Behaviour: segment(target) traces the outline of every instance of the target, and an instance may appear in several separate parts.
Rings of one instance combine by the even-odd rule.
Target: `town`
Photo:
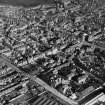
[[[65,0],[63,1],[55,0],[55,4],[45,5],[40,5],[35,7],[29,8],[18,7],[12,6],[6,5],[8,6],[2,5],[0,7],[0,105],[105,105],[105,11],[104,7],[101,3],[97,2],[91,3],[95,0],[88,1],[88,6],[83,6],[87,4],[86,0],[80,1],[82,0]]]

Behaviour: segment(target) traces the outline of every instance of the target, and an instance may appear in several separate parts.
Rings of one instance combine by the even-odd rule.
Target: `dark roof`
[[[52,97],[46,95],[42,95],[40,96],[36,99],[34,101],[32,104],[33,105],[62,105]]]

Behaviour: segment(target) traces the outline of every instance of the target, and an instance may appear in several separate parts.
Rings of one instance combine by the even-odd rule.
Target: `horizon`
[[[53,0],[0,0],[0,5],[7,5],[21,7],[25,7],[25,8],[29,7],[33,7],[37,6],[41,4],[52,4],[53,2]]]

